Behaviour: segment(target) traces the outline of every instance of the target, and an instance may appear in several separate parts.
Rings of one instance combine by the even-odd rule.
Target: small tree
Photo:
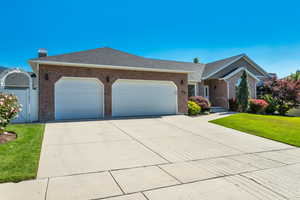
[[[272,96],[276,101],[278,105],[277,107],[277,111],[278,111],[280,115],[284,115],[292,108],[298,107],[300,104],[300,80],[296,81],[289,79],[278,79],[274,78],[265,82],[264,86],[265,88],[266,94],[268,94]]]
[[[193,59],[193,63],[195,63],[195,64],[199,63],[199,57],[198,59],[197,57]]]
[[[237,102],[239,105],[239,110],[242,112],[246,112],[248,108],[249,102],[249,91],[248,84],[247,75],[246,71],[244,71],[241,77],[241,81],[237,88]]]
[[[300,70],[297,70],[296,73],[292,73],[288,78],[289,79],[292,81],[300,81]]]
[[[18,102],[17,98],[15,95],[9,94],[0,93],[0,134],[3,134],[7,125],[11,122],[11,120],[15,118],[21,110],[21,106]]]

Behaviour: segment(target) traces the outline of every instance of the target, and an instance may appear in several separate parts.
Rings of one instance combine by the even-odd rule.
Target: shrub
[[[201,109],[201,107],[196,103],[192,101],[188,101],[188,114],[191,115],[196,115],[200,113]]]
[[[17,98],[15,95],[0,93],[0,134],[4,133],[5,129],[5,128],[11,121],[11,120],[15,118],[21,110],[21,106],[18,102]]]
[[[209,100],[201,96],[193,96],[189,98],[189,100],[194,102],[201,107],[201,111],[204,112],[208,111],[209,113],[211,105],[210,104]]]
[[[261,114],[265,113],[266,108],[268,107],[268,103],[265,100],[261,99],[250,99],[249,104],[249,111],[253,113]]]
[[[278,103],[277,99],[273,98],[271,95],[267,94],[263,96],[263,98],[268,104],[267,108],[266,108],[265,112],[269,114],[274,114],[277,110],[278,112]]]
[[[283,102],[279,104],[278,109],[278,113],[281,115],[286,115],[286,114],[291,108],[295,108],[293,107],[287,103]]]

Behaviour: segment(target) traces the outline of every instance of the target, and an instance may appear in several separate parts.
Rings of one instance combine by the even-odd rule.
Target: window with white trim
[[[188,84],[188,97],[195,96],[196,96],[196,84]]]

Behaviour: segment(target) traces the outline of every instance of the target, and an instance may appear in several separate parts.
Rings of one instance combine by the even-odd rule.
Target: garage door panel
[[[55,84],[55,119],[59,120],[62,119],[76,119],[99,118],[103,116],[103,87],[101,83],[97,79],[89,78],[63,78]]]
[[[113,89],[112,100],[113,98],[112,106],[113,116],[128,116],[155,115],[172,114],[176,114],[177,106],[177,89],[175,85],[171,82],[167,81],[156,81],[134,80],[118,80],[113,84]]]

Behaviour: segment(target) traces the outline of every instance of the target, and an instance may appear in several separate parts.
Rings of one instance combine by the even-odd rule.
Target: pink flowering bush
[[[201,96],[191,96],[193,97],[189,97],[189,101],[192,101],[199,105],[201,107],[201,111],[204,112],[209,112],[211,107],[211,105],[208,99],[205,98]]]
[[[0,134],[3,134],[6,126],[11,122],[11,120],[17,117],[19,112],[21,111],[21,106],[18,102],[17,98],[15,95],[9,94],[0,93]]]
[[[253,113],[262,114],[264,114],[266,109],[268,106],[269,105],[265,100],[261,99],[250,99],[249,104],[250,102],[249,107],[249,111]]]

